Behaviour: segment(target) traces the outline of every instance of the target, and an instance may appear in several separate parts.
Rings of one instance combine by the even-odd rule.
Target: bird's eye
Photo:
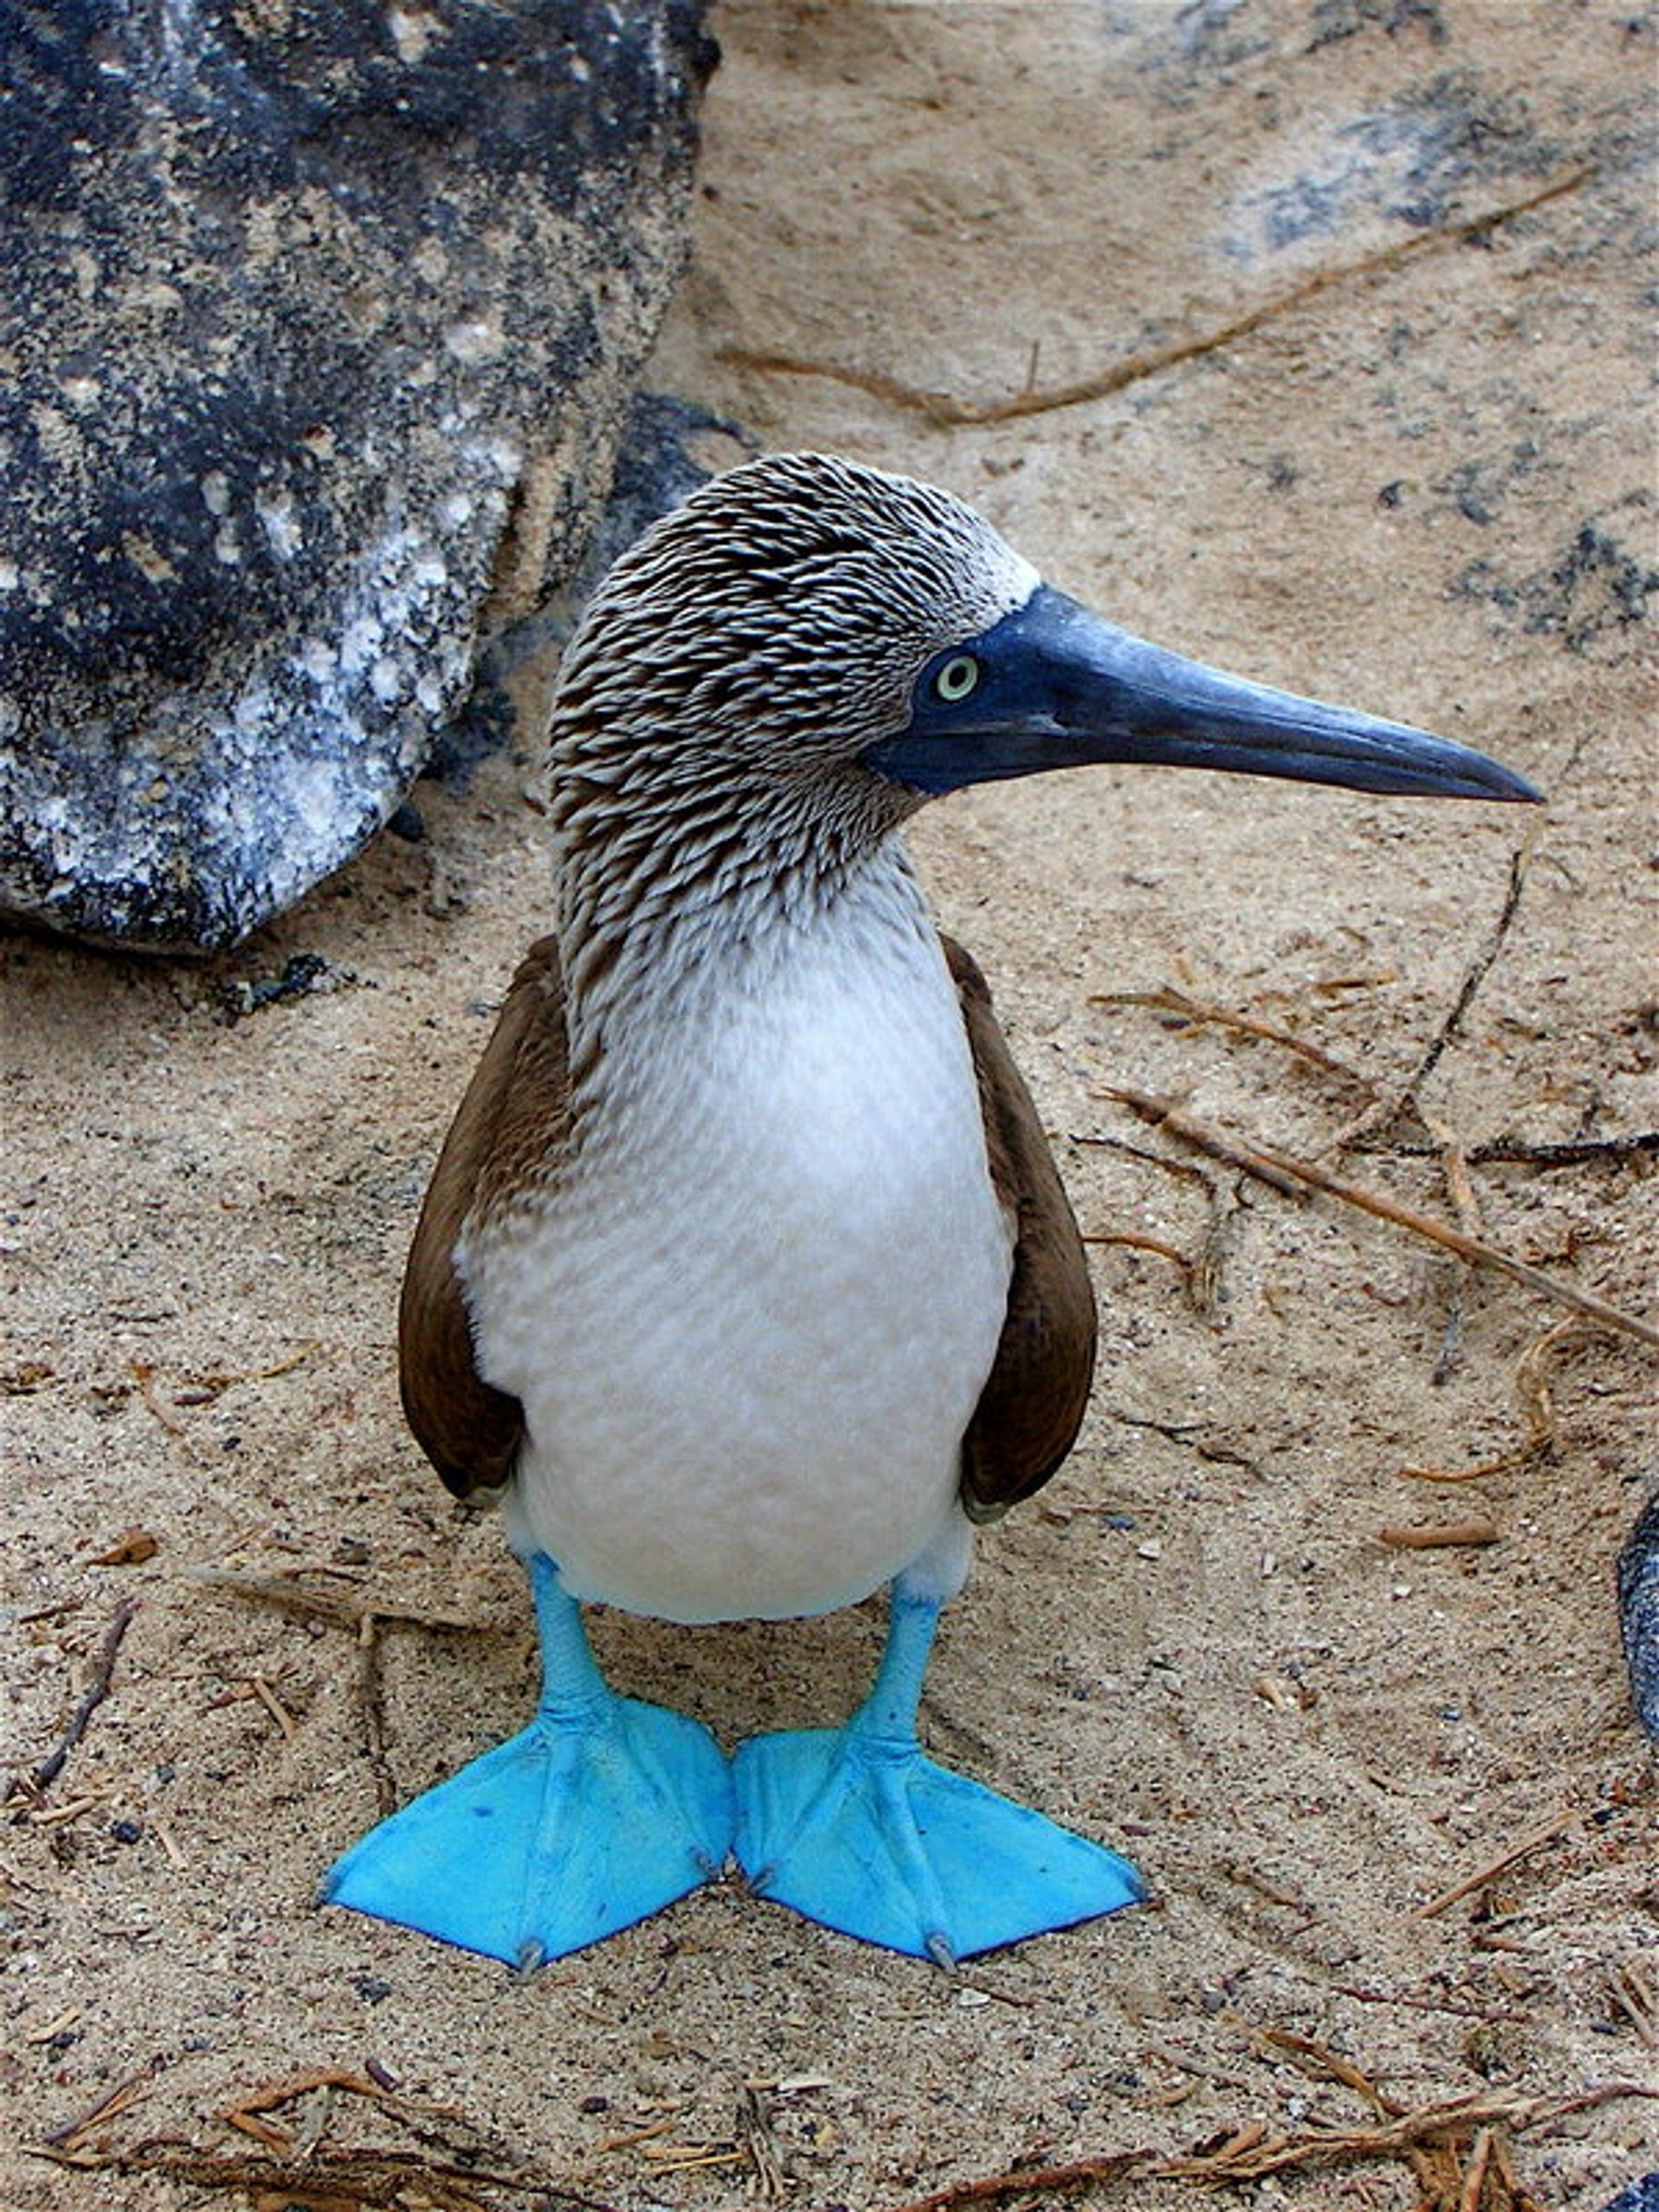
[[[931,688],[937,698],[946,703],[956,703],[966,698],[977,687],[981,674],[980,663],[970,654],[960,653],[952,656],[943,664],[933,677]]]

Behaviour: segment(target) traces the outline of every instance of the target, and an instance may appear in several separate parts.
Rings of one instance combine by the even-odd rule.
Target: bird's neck
[[[661,1034],[664,1022],[716,1017],[721,1001],[766,994],[805,949],[844,938],[850,950],[871,931],[912,934],[926,925],[926,907],[887,800],[858,787],[706,787],[690,781],[680,791],[654,780],[650,804],[629,804],[627,791],[580,778],[555,780],[552,807],[557,886],[556,926],[567,986],[573,1075],[578,1088],[600,1056],[616,1051],[629,1035]]]

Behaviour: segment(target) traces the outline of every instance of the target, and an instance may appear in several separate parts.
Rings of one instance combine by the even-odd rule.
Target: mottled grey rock
[[[531,613],[494,633],[482,647],[466,707],[441,734],[424,771],[453,785],[463,784],[477,762],[525,730],[541,731],[549,709],[559,660],[585,602],[616,559],[650,524],[682,502],[713,474],[693,453],[694,442],[712,436],[724,442],[729,461],[749,457],[758,449],[740,427],[691,403],[663,394],[639,393],[631,403],[616,449],[608,495],[594,521],[581,562]]]
[[[1605,2209],[1603,2212],[1659,2212],[1659,2171],[1633,2178]]]
[[[0,2],[0,269],[7,303],[0,369],[0,905],[78,937],[157,948],[223,945],[242,936],[347,858],[390,814],[468,692],[480,639],[526,613],[574,564],[605,486],[631,384],[680,264],[699,92],[713,59],[700,0],[56,0],[51,8]]]
[[[1618,1561],[1617,1580],[1621,1631],[1635,1710],[1646,1733],[1659,1744],[1659,1485],[1641,1511]]]

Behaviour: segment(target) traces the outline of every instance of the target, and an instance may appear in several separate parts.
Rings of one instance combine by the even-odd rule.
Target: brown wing
[[[998,1195],[1016,1219],[1016,1243],[1007,1314],[994,1365],[964,1439],[960,1483],[963,1508],[975,1522],[993,1520],[1047,1482],[1068,1453],[1084,1415],[1092,1377],[1097,1334],[1096,1306],[1084,1248],[1039,1118],[994,1014],[988,987],[971,957],[950,938],[941,939],[959,994],[978,1080],[992,1179]]]
[[[452,1255],[463,1224],[477,1203],[492,1204],[533,1177],[563,1128],[569,1100],[563,987],[556,944],[550,937],[532,944],[516,974],[492,1035],[451,1126],[426,1195],[407,1262],[399,1312],[400,1382],[405,1414],[416,1438],[448,1487],[458,1496],[499,1485],[509,1476],[523,1436],[523,1414],[518,1400],[483,1382],[476,1371],[470,1322]]]

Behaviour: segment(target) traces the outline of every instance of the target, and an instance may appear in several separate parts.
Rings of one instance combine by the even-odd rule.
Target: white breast
[[[515,1541],[555,1558],[572,1593],[682,1621],[818,1613],[864,1597],[961,1526],[955,1499],[960,1441],[993,1360],[1006,1306],[1012,1232],[990,1187],[976,1083],[954,985],[909,878],[893,874],[775,959],[686,979],[674,996],[607,1035],[607,1096],[570,1176],[509,1232],[461,1253],[485,1376],[523,1402],[529,1433],[511,1506]]]

